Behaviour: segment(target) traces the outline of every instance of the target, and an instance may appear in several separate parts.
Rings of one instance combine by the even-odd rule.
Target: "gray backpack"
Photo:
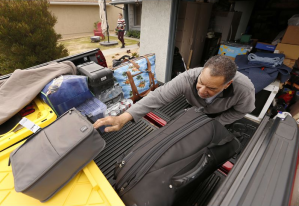
[[[10,158],[14,179],[15,191],[23,193],[44,202],[48,200],[64,186],[82,169],[102,151],[105,145],[105,142],[97,131],[89,121],[76,109],[71,109],[53,123],[47,127],[30,136],[26,142],[11,153]]]

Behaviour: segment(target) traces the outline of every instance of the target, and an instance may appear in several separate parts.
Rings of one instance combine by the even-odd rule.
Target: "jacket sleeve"
[[[151,91],[148,95],[133,105],[132,107],[127,110],[127,112],[131,114],[135,122],[136,122],[142,117],[148,113],[167,104],[172,102],[173,101],[178,97],[184,94],[185,90],[189,88],[188,85],[189,85],[188,78],[188,72],[184,72],[172,80],[162,86],[154,90],[156,91]]]
[[[222,113],[222,114],[215,118],[217,120],[222,124],[225,125],[230,124],[242,118],[248,113],[252,112],[255,108],[255,94],[254,90],[249,91],[251,92],[246,92],[241,96],[236,104],[236,105]]]

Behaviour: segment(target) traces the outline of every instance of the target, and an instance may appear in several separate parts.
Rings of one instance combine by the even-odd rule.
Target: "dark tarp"
[[[280,81],[283,82],[287,81],[290,77],[290,73],[292,69],[288,67],[283,64],[275,67],[270,67],[269,65],[265,64],[262,63],[253,65],[254,64],[249,64],[248,55],[238,55],[237,57],[236,55],[235,63],[236,63],[238,67],[238,71],[242,73],[248,77],[252,82],[254,85],[255,89],[255,93],[257,93],[266,87],[270,84],[277,78],[277,77],[279,73],[281,78]],[[261,53],[256,53],[257,56],[262,57],[268,57],[272,58],[277,57],[282,57],[283,54]]]

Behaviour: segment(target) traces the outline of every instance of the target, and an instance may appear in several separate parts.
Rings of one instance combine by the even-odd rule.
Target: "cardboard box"
[[[288,26],[288,27],[285,34],[284,35],[281,43],[286,44],[299,45],[299,26]]]
[[[285,44],[279,43],[276,48],[277,51],[278,49],[280,54],[281,53],[285,54],[285,58],[290,59],[291,59],[295,60],[299,58],[299,45],[295,45]]]
[[[257,43],[255,48],[258,49],[269,51],[274,51],[276,46],[271,44],[260,42]]]
[[[289,67],[292,68],[293,68],[293,67],[295,64],[296,60],[290,59],[284,59],[283,64],[284,64]]]
[[[223,55],[224,55],[235,58],[238,55],[247,54],[247,52],[251,50],[250,46],[246,45],[239,44],[235,43],[232,43],[228,44],[221,44],[220,48],[219,49],[218,54]]]
[[[234,61],[235,61],[235,58],[230,56],[227,56],[228,58]],[[226,56],[225,54],[224,56]]]

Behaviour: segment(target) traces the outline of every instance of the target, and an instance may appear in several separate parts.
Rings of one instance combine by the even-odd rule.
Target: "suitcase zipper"
[[[128,157],[132,157],[131,154],[132,153],[136,152],[137,151],[145,146],[150,142],[154,140],[156,138],[152,138],[154,139],[151,139],[147,141],[134,150],[129,153],[129,154],[124,157],[123,161],[127,162],[130,158]],[[188,110],[189,109],[185,109],[185,112],[178,116],[179,117],[183,116]]]
[[[175,133],[174,133],[167,138],[160,142],[160,144],[155,146],[155,147],[150,150],[132,167],[131,168],[123,177],[119,182],[121,182],[117,185],[121,185],[120,191],[120,195],[122,195],[123,194],[125,189],[129,189],[133,187],[139,180],[148,170],[162,154],[174,144],[181,139],[194,130],[199,126],[195,124],[199,123],[198,122],[203,120],[207,120],[208,121],[203,121],[201,125],[200,126],[212,120],[205,115],[195,119],[192,125],[186,125],[180,129],[180,130]],[[130,185],[129,184],[135,177],[137,173],[136,172],[140,167],[144,167],[140,169],[140,174],[138,178],[135,182],[134,184]],[[151,158],[155,156],[151,154],[158,154],[156,158]],[[163,150],[160,149],[166,146]],[[194,129],[193,126],[196,125]],[[191,130],[189,129],[192,128]],[[125,181],[128,180],[130,181]]]
[[[154,137],[153,139],[151,139],[147,141],[138,147],[134,150],[130,152],[121,159],[121,161],[119,161],[115,164],[117,165],[115,173],[115,177],[117,177],[117,176],[121,170],[121,169],[126,163],[127,162],[130,160],[133,155],[132,154],[142,148],[155,139]],[[188,110],[189,109],[185,109],[185,112],[180,115],[179,116],[179,117],[184,115]]]

